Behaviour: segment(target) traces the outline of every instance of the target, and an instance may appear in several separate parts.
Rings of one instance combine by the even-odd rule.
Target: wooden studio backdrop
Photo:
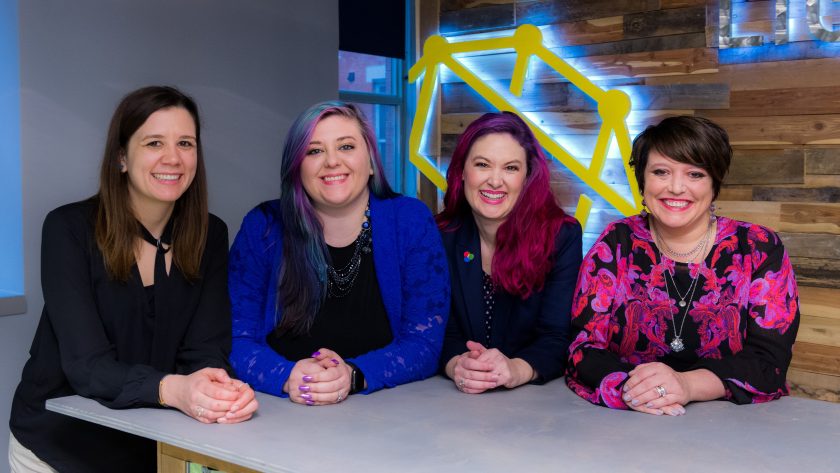
[[[632,111],[627,122],[632,136],[667,116],[686,114],[708,117],[728,130],[735,152],[732,167],[717,203],[718,214],[768,226],[780,233],[795,268],[800,291],[802,318],[788,379],[795,395],[840,402],[840,43],[835,33],[812,31],[805,0],[770,1],[634,0],[416,0],[418,58],[426,38],[439,33],[451,42],[510,34],[519,24],[535,24],[541,29],[544,44],[603,89],[620,88],[632,98]],[[559,141],[588,153],[600,126],[597,105],[554,70],[532,63],[517,108],[545,127]],[[424,152],[444,168],[460,132],[478,115],[495,109],[455,75],[442,73]],[[466,54],[459,59],[489,84],[506,86],[516,57],[511,50]],[[579,194],[588,188],[553,159],[553,187],[562,207],[573,214]],[[593,200],[584,242],[587,248],[608,222],[622,216],[603,199],[589,193]],[[611,153],[601,176],[604,180],[627,184],[620,156]],[[840,3],[823,0],[824,25],[840,31]],[[439,204],[437,190],[424,178],[420,186],[421,197],[433,207]],[[787,7],[782,21],[778,21],[777,2]]]

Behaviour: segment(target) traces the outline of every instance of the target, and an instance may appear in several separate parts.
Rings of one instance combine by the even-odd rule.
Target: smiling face
[[[197,164],[197,144],[195,123],[191,115],[186,109],[178,107],[170,107],[153,112],[143,124],[130,138],[121,161],[123,171],[128,177],[128,191],[133,210],[139,214],[153,209],[172,208],[177,200],[189,187],[195,176]]]
[[[650,213],[656,220],[658,225],[672,234],[692,234],[701,233],[706,230],[709,220],[709,209],[714,194],[711,177],[703,168],[675,161],[651,149],[646,163],[643,196]]]
[[[300,168],[302,184],[317,211],[324,212],[344,211],[353,212],[366,205],[368,197],[368,181],[373,172],[370,155],[358,124],[355,119],[339,115],[330,115],[318,122],[314,129],[304,158]]]
[[[493,133],[481,137],[474,141],[467,156],[463,173],[465,197],[478,223],[489,222],[501,223],[505,220],[517,201],[524,185],[527,174],[527,158],[525,150],[511,135],[504,133]]]

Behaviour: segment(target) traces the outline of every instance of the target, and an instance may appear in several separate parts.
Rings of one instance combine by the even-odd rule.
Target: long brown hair
[[[135,250],[139,244],[140,224],[133,213],[129,194],[127,173],[121,172],[120,157],[125,154],[130,137],[143,125],[150,115],[159,110],[174,107],[182,108],[188,111],[194,120],[196,135],[197,161],[195,177],[183,195],[176,201],[173,215],[174,221],[172,238],[173,264],[190,280],[199,278],[199,268],[206,241],[208,221],[207,188],[205,170],[200,135],[200,122],[196,103],[188,96],[173,87],[163,86],[152,86],[139,89],[125,96],[116,109],[110,123],[100,174],[100,185],[97,197],[97,210],[95,226],[95,234],[97,245],[103,255],[106,269],[112,278],[123,281],[128,281],[135,259]]]

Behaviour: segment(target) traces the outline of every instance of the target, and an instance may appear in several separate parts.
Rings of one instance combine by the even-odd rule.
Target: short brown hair
[[[176,202],[173,214],[176,218],[172,235],[173,263],[189,279],[198,279],[199,268],[206,241],[208,222],[207,185],[200,135],[200,123],[197,106],[193,99],[175,88],[166,86],[150,86],[133,91],[123,98],[113,114],[110,124],[100,171],[100,187],[97,196],[97,213],[95,227],[95,234],[97,245],[103,255],[106,269],[110,277],[127,282],[136,258],[134,251],[140,235],[140,225],[133,213],[128,190],[128,176],[120,171],[120,158],[126,151],[129,139],[155,111],[168,108],[183,108],[189,112],[195,124],[197,160],[195,177],[185,192]]]
[[[643,176],[651,149],[677,162],[697,166],[707,171],[712,179],[714,199],[718,197],[724,178],[728,171],[732,156],[732,150],[727,132],[720,126],[705,118],[690,116],[677,116],[664,119],[657,125],[651,125],[634,139],[629,164],[634,170],[640,193],[644,193],[645,180]]]

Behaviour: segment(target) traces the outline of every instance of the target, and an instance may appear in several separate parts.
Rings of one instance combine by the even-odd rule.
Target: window
[[[18,38],[17,31],[18,27],[17,2],[13,0],[0,0],[0,144],[0,195],[0,316],[25,312],[25,302],[23,296],[22,206],[21,189],[20,144],[20,127]]]
[[[344,51],[339,51],[339,99],[358,105],[369,120],[376,134],[386,176],[393,189],[398,192],[407,193],[404,177],[404,161],[403,130],[405,121],[404,116],[403,89],[403,60]]]

